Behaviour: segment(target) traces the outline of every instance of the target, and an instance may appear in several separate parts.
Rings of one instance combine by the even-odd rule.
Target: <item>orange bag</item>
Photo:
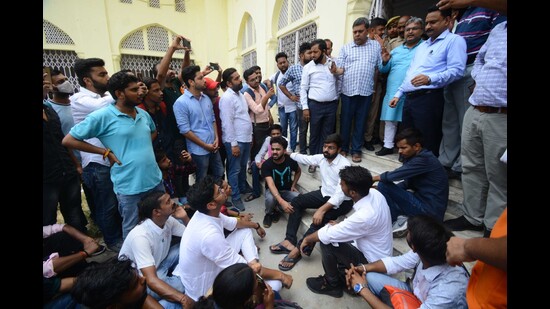
[[[389,285],[385,285],[381,292],[381,298],[385,303],[393,308],[398,309],[411,309],[420,307],[422,303],[414,294],[406,290],[400,289]]]

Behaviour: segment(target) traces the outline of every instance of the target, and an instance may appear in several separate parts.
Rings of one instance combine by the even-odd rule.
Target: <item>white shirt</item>
[[[135,263],[141,274],[141,269],[150,266],[157,266],[165,259],[169,252],[172,235],[177,236],[182,236],[185,229],[184,225],[171,216],[170,216],[162,229],[149,218],[134,227],[126,237],[119,253],[119,257],[125,255]]]
[[[288,97],[284,93],[280,88],[280,82],[285,75],[285,73],[281,72],[280,72],[278,77],[276,81],[275,81],[277,89],[276,88],[277,101],[278,107],[284,107],[285,113],[289,113],[294,112],[297,108],[296,103],[294,102]],[[291,81],[286,84],[287,89],[292,89],[293,86]],[[270,80],[274,80],[276,73],[270,77]]]
[[[237,219],[233,217],[228,217],[222,214],[218,217],[214,217],[201,213],[197,211],[190,220],[182,237],[180,246],[179,261],[173,273],[180,277],[185,288],[185,293],[191,298],[196,301],[209,290],[213,283],[215,278],[223,269],[236,263],[247,263],[245,259],[241,256],[233,249],[224,236],[223,229],[225,228],[231,231],[235,229],[237,224]]]
[[[309,155],[305,155],[297,153],[293,153],[289,156],[300,164],[311,165],[316,165],[320,167],[321,181],[321,193],[323,197],[330,196],[328,203],[333,204],[333,209],[337,209],[344,200],[351,200],[351,198],[345,196],[341,189],[340,182],[339,171],[343,168],[351,165],[348,159],[339,154],[330,164],[323,154]]]
[[[229,87],[219,100],[220,117],[222,124],[222,141],[225,143],[229,143],[233,146],[237,146],[239,142],[244,143],[252,141],[252,123],[248,113],[248,105],[243,95],[239,92],[236,93]]]
[[[338,95],[336,85],[337,77],[330,72],[329,64],[332,64],[332,61],[326,61],[325,64],[317,64],[312,60],[303,67],[300,89],[300,100],[303,110],[309,109],[308,104],[308,98],[320,102],[330,102],[338,99]]]
[[[256,163],[260,163],[269,158],[270,157],[265,158],[268,153],[270,145],[271,136],[267,136],[264,141],[259,151],[255,157],[254,160]],[[290,147],[290,143],[286,144],[288,145],[286,150],[288,153],[292,153],[292,151]],[[287,142],[289,141],[286,137],[282,136]]]
[[[353,205],[354,211],[352,215],[348,217],[343,221],[335,225],[327,224],[318,231],[318,237],[323,244],[346,242],[355,240],[357,248],[362,252],[367,261],[373,262],[392,255],[393,251],[393,243],[392,226],[390,210],[385,198],[380,192],[373,188],[371,188],[368,195],[359,200]]]
[[[72,113],[75,125],[84,120],[88,114],[99,109],[107,106],[115,101],[107,91],[104,97],[83,87],[80,87],[80,91],[69,98],[71,102]],[[90,162],[98,163],[110,167],[110,162],[108,158],[104,159],[101,154],[90,153],[81,151],[81,164],[84,169]],[[97,147],[106,148],[97,138],[93,138],[89,139],[85,139],[85,141]]]

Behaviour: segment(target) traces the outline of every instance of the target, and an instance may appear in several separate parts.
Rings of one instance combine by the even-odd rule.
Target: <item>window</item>
[[[43,34],[45,38],[46,43],[49,44],[75,45],[73,41],[68,34],[67,34],[62,30],[56,26],[49,22],[43,19]]]
[[[257,64],[257,53],[255,49],[256,40],[256,36],[254,22],[251,16],[248,15],[245,25],[244,29],[244,33],[242,35],[241,49],[244,53],[242,55],[243,59],[242,64],[242,70],[244,71],[252,66]]]
[[[178,12],[186,12],[185,1],[186,0],[175,0],[175,10]]]
[[[73,51],[59,50],[51,50],[43,49],[43,66],[58,70],[64,74],[68,78],[71,83],[77,90],[80,88],[75,71],[74,70],[74,65],[77,58],[77,53]]]
[[[303,17],[316,10],[316,0],[284,0],[282,4],[278,22],[278,30],[282,29],[294,22],[299,20]]]
[[[120,66],[121,70],[124,69],[128,69],[138,76],[141,76],[142,78],[149,77],[154,78],[157,77],[153,75],[152,67],[161,61],[162,57],[148,56],[133,55],[127,54],[122,54],[121,57]],[[184,59],[172,59],[171,63],[171,67],[177,72],[181,71],[181,66]],[[191,59],[191,65],[194,65],[194,61]]]
[[[149,2],[149,7],[156,8],[160,8],[160,0],[151,0],[147,1]]]
[[[242,68],[243,73],[246,69],[247,69],[255,65],[257,65],[257,55],[256,50],[253,50],[243,55]]]
[[[119,0],[120,2],[121,3],[132,4],[132,0]]]
[[[300,45],[305,42],[311,42],[317,38],[317,27],[315,23],[311,23],[281,37],[279,37],[278,42],[279,43],[278,52],[284,51],[288,56],[288,61],[290,65],[294,64],[299,62],[299,57],[298,53]]]

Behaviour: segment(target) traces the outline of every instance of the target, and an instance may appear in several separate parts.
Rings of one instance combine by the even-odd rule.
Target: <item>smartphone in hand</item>
[[[182,46],[187,47],[190,51],[191,49],[191,42],[188,40],[184,38],[182,41]]]
[[[210,64],[209,64],[211,69],[214,71],[219,71],[220,69],[220,67],[218,63],[214,63],[210,62]]]
[[[51,68],[49,67],[44,67],[43,70],[43,74],[47,74],[47,75],[44,79],[50,83],[51,85],[52,81],[51,72]]]

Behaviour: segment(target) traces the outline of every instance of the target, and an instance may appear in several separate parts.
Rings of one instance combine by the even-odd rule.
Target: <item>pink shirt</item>
[[[59,257],[59,255],[56,251],[49,256],[48,260],[44,261],[43,262],[43,277],[48,278],[50,278],[57,275],[54,270],[53,265],[53,259],[55,259]],[[43,238],[46,238],[56,233],[61,232],[65,224],[54,224],[47,226],[43,226]]]
[[[265,90],[260,86],[258,86],[258,90],[252,88],[248,88],[253,90],[255,97],[254,101],[251,96],[247,92],[243,93],[249,108],[249,113],[252,123],[262,123],[269,122],[269,106],[267,103],[265,107],[266,108],[262,107],[261,100],[266,94]]]

